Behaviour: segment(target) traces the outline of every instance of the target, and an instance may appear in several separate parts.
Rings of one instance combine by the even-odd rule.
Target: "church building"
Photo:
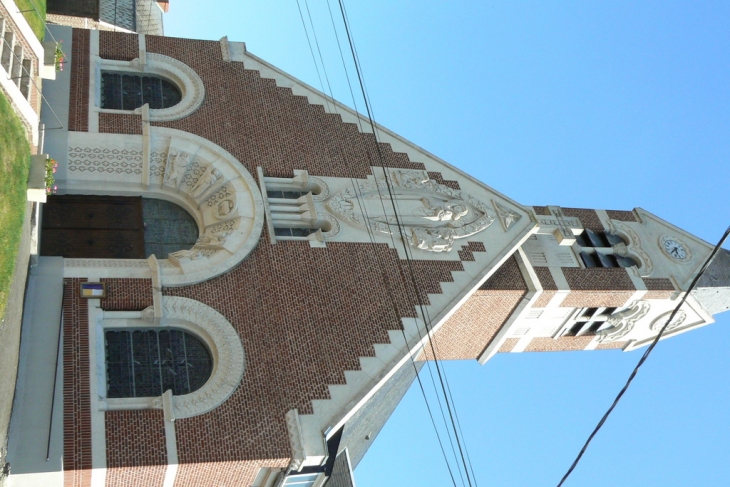
[[[569,209],[546,202],[517,202],[380,125],[374,133],[368,119],[248,52],[243,42],[197,40],[54,26],[54,36],[63,39],[69,62],[55,80],[44,82],[44,94],[66,129],[46,132],[43,150],[58,161],[57,191],[43,206],[39,261],[30,278],[28,299],[40,303],[25,316],[18,382],[9,442],[10,486],[166,486],[336,487],[353,485],[353,471],[427,360],[476,360],[483,364],[498,353],[620,349],[630,351],[650,344],[714,247],[646,210]],[[667,338],[714,322],[713,316],[730,307],[730,253],[723,250],[665,332]]]

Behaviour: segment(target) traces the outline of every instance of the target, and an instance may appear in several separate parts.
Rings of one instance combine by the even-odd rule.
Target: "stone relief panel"
[[[91,173],[95,172],[110,175],[142,175],[142,150],[130,150],[123,148],[95,147],[69,147],[68,154],[68,170],[72,172],[83,172],[87,171]]]
[[[339,192],[327,201],[327,208],[342,220],[380,234],[400,236],[402,230],[404,239],[411,247],[430,252],[448,252],[452,250],[455,240],[472,236],[489,227],[495,219],[494,211],[485,204],[465,192],[453,189],[430,179],[426,171],[396,169],[389,171],[388,180],[382,179],[357,182],[357,187],[351,187]]]
[[[633,304],[628,308],[610,316],[607,322],[611,327],[598,332],[598,341],[601,343],[615,341],[625,336],[634,329],[635,324],[641,319],[648,314],[651,306],[648,302],[642,301]]]

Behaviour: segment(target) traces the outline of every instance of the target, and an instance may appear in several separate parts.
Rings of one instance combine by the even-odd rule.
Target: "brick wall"
[[[91,485],[91,471],[92,463],[90,402],[89,387],[89,360],[88,311],[87,300],[80,298],[79,285],[87,279],[64,279],[63,320],[63,363],[64,453],[64,487],[87,487]]]
[[[103,278],[99,281],[106,283],[107,298],[100,300],[101,308],[106,311],[139,311],[153,305],[152,290],[152,283],[151,279],[131,279]]]
[[[604,231],[604,227],[596,211],[592,209],[566,208],[563,208],[563,213],[569,217],[578,217],[585,229],[586,228],[598,232]]]
[[[426,347],[420,359],[433,360],[433,347],[439,360],[476,359],[487,346],[511,314],[526,292],[527,288],[516,260],[513,256],[485,282],[442,326],[435,334],[432,349],[430,342]]]
[[[644,283],[648,291],[645,295],[643,299],[669,299],[675,291],[675,288],[671,280],[666,278],[643,278]]]
[[[234,326],[241,337],[246,356],[246,369],[242,384],[224,404],[207,414],[176,421],[180,463],[211,462],[247,469],[247,464],[235,462],[245,459],[271,458],[280,463],[289,461],[290,450],[283,418],[288,409],[297,408],[301,414],[312,413],[311,400],[328,398],[328,384],[344,384],[344,370],[359,370],[359,356],[374,356],[374,343],[389,343],[388,331],[401,329],[400,316],[415,317],[415,297],[408,268],[395,251],[383,244],[329,243],[326,249],[313,249],[305,242],[280,242],[273,246],[263,240],[242,265],[227,274],[207,282],[183,288],[166,288],[163,293],[196,299],[220,311]],[[451,279],[451,272],[463,269],[459,261],[414,261],[413,270],[422,294],[442,292],[439,283]]]
[[[107,411],[105,415],[106,429],[107,467],[106,484],[110,486],[142,486],[149,487],[162,486],[167,466],[167,457],[165,441],[163,410],[138,410],[136,411]]]
[[[89,89],[90,63],[90,34],[88,30],[74,29],[72,35],[72,49],[71,80],[70,89],[68,131],[88,131]]]
[[[593,338],[593,336],[581,336],[579,337],[563,337],[555,339],[548,337],[537,337],[532,339],[524,351],[528,352],[564,351],[572,351],[583,350]]]
[[[290,89],[277,87],[273,79],[262,79],[258,71],[244,69],[243,63],[236,62],[228,63],[222,62],[220,42],[192,40],[166,37],[146,36],[147,51],[173,57],[187,64],[199,74],[204,83],[206,91],[205,101],[195,113],[179,121],[152,124],[193,132],[219,145],[236,157],[254,175],[257,164],[262,166],[267,176],[291,177],[294,169],[306,169],[312,175],[364,178],[371,173],[370,166],[381,166],[377,146],[373,134],[360,134],[355,124],[343,123],[339,115],[326,113],[321,105],[310,105],[305,97],[293,95]],[[389,144],[379,144],[384,165],[392,167],[424,169],[423,163],[410,161],[406,154],[393,152]],[[108,117],[100,118],[100,131],[107,131]],[[120,34],[101,33],[111,39]]]

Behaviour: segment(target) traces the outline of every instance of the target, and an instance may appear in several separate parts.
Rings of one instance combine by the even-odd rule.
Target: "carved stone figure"
[[[220,171],[209,166],[191,189],[191,194],[196,198],[206,192],[217,180],[220,175]]]
[[[230,232],[217,232],[213,233],[199,237],[195,245],[212,246],[222,246],[230,235]]]
[[[418,249],[435,252],[451,251],[455,239],[468,237],[485,229],[494,221],[495,217],[485,204],[465,193],[448,187],[430,179],[425,171],[392,170],[388,180],[360,182],[357,188],[353,187],[339,193],[329,200],[328,206],[335,214],[352,223],[369,228],[373,231],[384,234],[403,235],[408,244]]]
[[[173,257],[174,259],[179,260],[184,259],[195,260],[202,256],[201,251],[194,247],[190,249],[185,249],[170,253],[168,257]]]
[[[236,202],[232,199],[225,199],[216,206],[214,210],[214,216],[218,219],[223,219],[234,211],[236,207]]]
[[[179,152],[169,160],[170,168],[165,179],[165,183],[171,186],[177,186],[184,175],[187,168],[190,163],[190,155],[185,152]]]

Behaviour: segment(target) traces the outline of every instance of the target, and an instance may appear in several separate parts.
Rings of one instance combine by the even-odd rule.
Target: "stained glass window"
[[[199,339],[184,331],[171,329],[155,330],[135,330],[109,330],[105,332],[107,380],[107,397],[112,398],[137,397],[154,397],[162,395],[166,390],[171,389],[174,395],[188,394],[202,387],[211,375],[213,365],[212,358],[207,348]]]
[[[171,82],[156,76],[144,76],[133,74],[107,72],[102,74],[101,109],[135,110],[148,102],[150,109],[162,109],[172,107],[181,101],[182,97],[180,90]]]

